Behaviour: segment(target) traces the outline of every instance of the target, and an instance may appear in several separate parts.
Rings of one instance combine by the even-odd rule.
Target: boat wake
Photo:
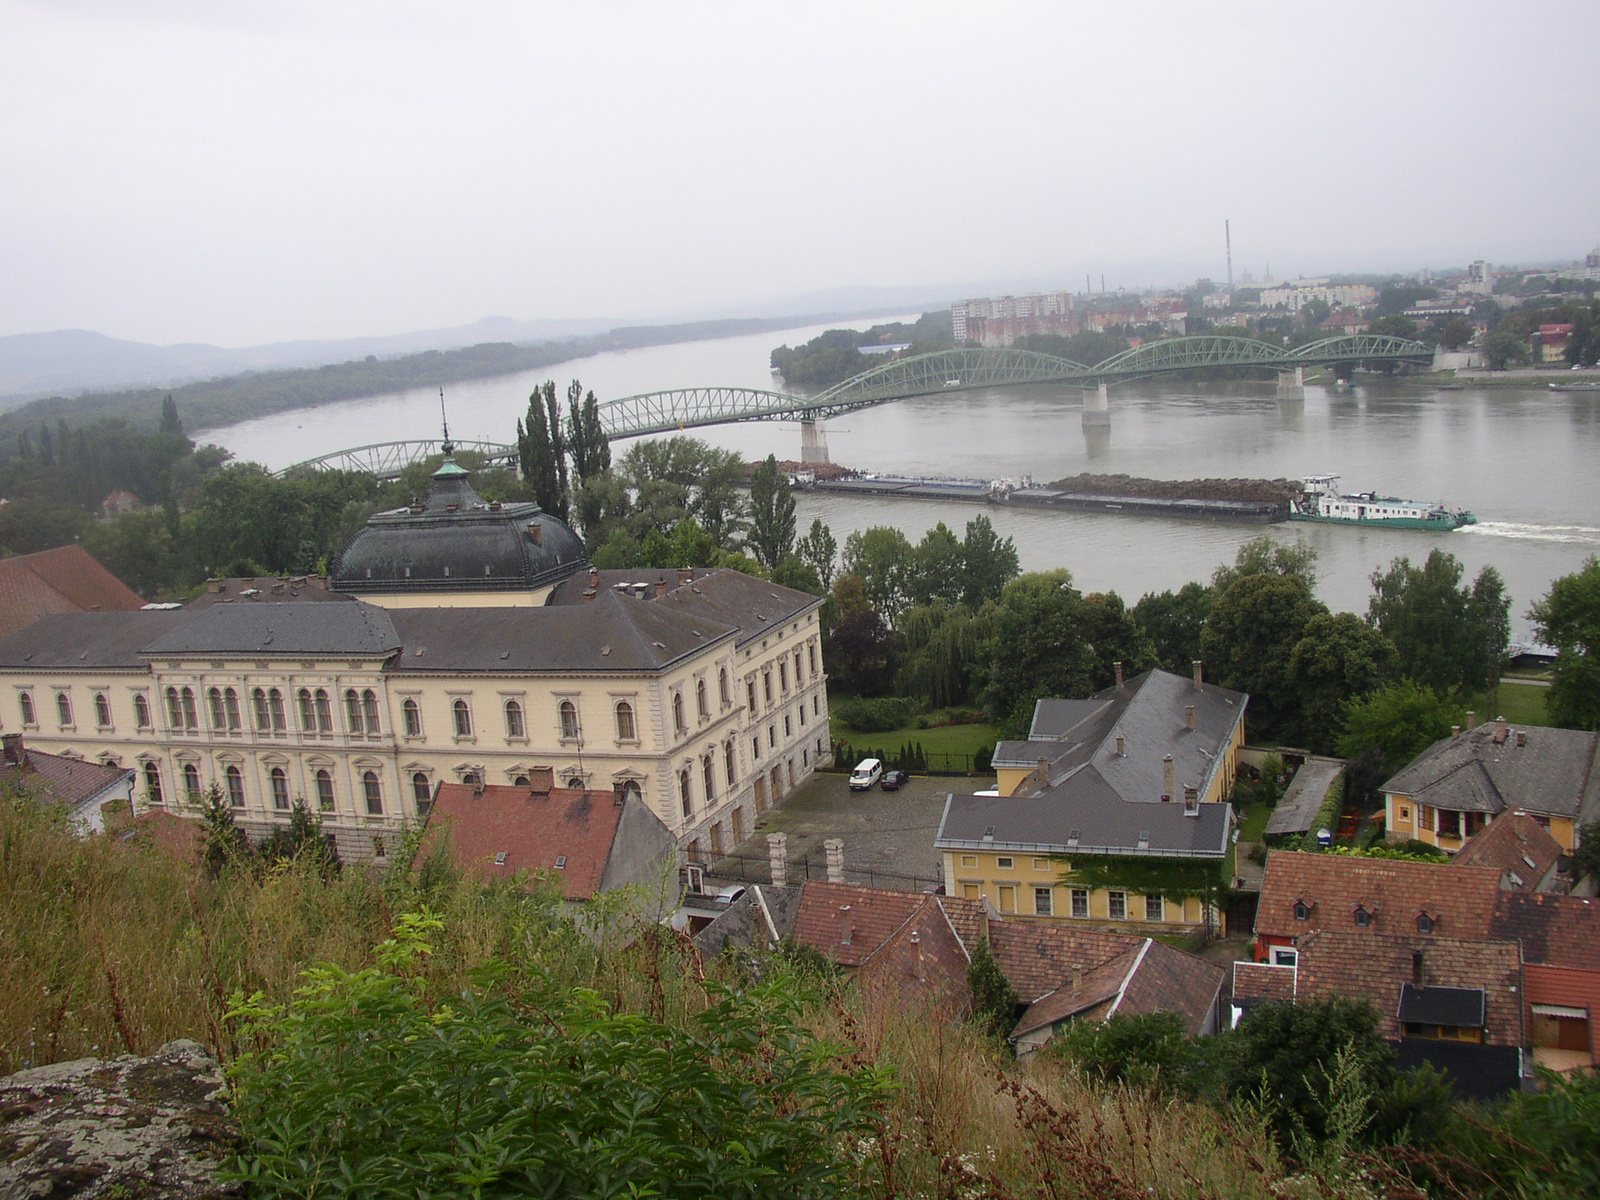
[[[1593,545],[1600,546],[1600,528],[1570,525],[1539,525],[1504,522],[1481,522],[1477,524],[1457,529],[1456,533],[1502,537],[1524,540]]]

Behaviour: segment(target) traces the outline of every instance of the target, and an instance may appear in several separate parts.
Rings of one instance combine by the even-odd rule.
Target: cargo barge
[[[1446,531],[1477,523],[1471,511],[1449,508],[1442,504],[1381,496],[1373,492],[1342,494],[1338,489],[1337,474],[1307,477],[1303,496],[1294,506],[1289,515],[1292,520]]]

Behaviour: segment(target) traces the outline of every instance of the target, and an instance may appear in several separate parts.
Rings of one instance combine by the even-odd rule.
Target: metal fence
[[[708,889],[710,881],[771,884],[770,859],[766,856],[729,853],[711,856],[703,865]],[[843,873],[845,882],[853,885],[907,891],[923,891],[943,883],[942,879],[890,871],[869,867],[853,867],[846,863]],[[787,877],[790,884],[812,880],[825,881],[827,876],[826,860],[806,855],[788,860]]]

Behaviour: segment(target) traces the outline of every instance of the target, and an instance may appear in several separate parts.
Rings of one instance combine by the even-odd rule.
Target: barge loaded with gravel
[[[847,478],[806,480],[803,485],[815,490],[857,495],[995,503],[1014,507],[1259,524],[1286,521],[1303,490],[1297,481],[1248,479],[1156,480],[1128,476],[1085,474],[1037,486],[1030,478],[986,480],[864,475]]]

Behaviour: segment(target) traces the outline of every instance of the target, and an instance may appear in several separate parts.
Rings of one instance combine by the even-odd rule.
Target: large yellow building
[[[946,893],[987,901],[1003,914],[1081,922],[1103,928],[1162,931],[1214,924],[1218,915],[1197,897],[1170,898],[1128,889],[1076,886],[1062,880],[1084,859],[1103,858],[1226,866],[1234,823],[1229,802],[1244,734],[1245,694],[1202,682],[1198,663],[1192,680],[1155,669],[1085,699],[1039,701],[1027,741],[999,743],[994,756],[998,787],[993,795],[951,795],[935,845],[942,853]]]
[[[345,551],[327,594],[291,602],[254,590],[184,610],[47,615],[0,644],[0,728],[52,753],[137,769],[143,804],[180,809],[214,783],[231,800],[241,824],[259,833],[287,819],[296,797],[317,808],[344,855],[381,855],[442,781],[522,784],[544,767],[565,787],[607,788],[640,796],[694,860],[730,848],[752,831],[756,815],[792,792],[831,752],[817,598],[730,570],[597,572],[586,569],[577,537],[536,505],[487,505],[448,457],[427,504],[378,515]]]

